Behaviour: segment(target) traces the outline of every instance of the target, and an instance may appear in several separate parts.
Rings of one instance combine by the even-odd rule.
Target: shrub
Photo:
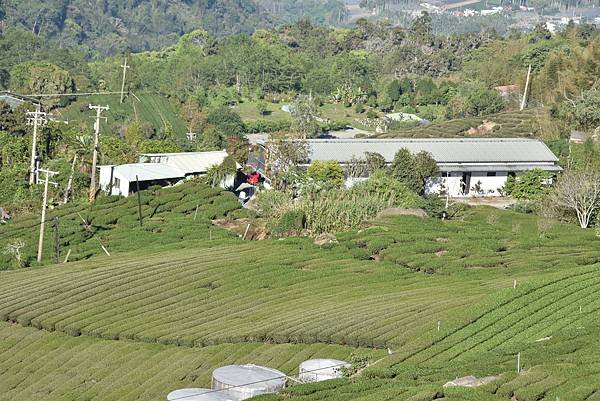
[[[277,237],[292,236],[299,235],[304,228],[305,227],[306,217],[302,210],[289,210],[284,213],[276,220],[274,224],[270,225],[270,229],[272,234]]]
[[[344,173],[343,169],[338,162],[332,160],[330,161],[322,161],[316,160],[308,167],[307,174],[308,177],[319,183],[323,183],[335,188],[341,187],[344,183]]]
[[[547,193],[548,185],[552,178],[552,174],[540,169],[534,169],[523,175],[517,177],[513,176],[508,177],[506,184],[504,189],[505,193],[519,200],[533,200],[538,199]]]
[[[370,110],[366,113],[366,117],[369,119],[374,119],[378,118],[378,114],[374,110]]]

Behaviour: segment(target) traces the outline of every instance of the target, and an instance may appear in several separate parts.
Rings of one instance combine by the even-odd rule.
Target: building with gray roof
[[[547,146],[539,140],[519,138],[510,139],[502,138],[479,138],[409,139],[312,139],[307,141],[310,149],[306,166],[317,160],[334,160],[344,165],[354,158],[363,159],[367,152],[381,154],[388,164],[392,163],[395,154],[402,148],[408,149],[411,153],[428,152],[436,162],[440,171],[439,178],[433,176],[427,189],[429,193],[449,192],[450,196],[500,196],[508,176],[517,175],[535,169],[553,172],[561,171],[557,158]],[[345,185],[351,186],[357,179],[349,179]]]

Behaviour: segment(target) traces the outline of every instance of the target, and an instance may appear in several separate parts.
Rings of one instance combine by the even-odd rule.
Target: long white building
[[[429,194],[448,192],[451,197],[476,196],[501,196],[501,191],[510,175],[520,175],[535,168],[550,172],[557,172],[561,171],[557,158],[547,146],[539,140],[519,138],[514,139],[496,138],[453,138],[451,139],[316,139],[308,140],[310,151],[308,165],[317,160],[335,160],[344,166],[353,158],[364,158],[367,152],[378,153],[383,156],[387,164],[391,164],[397,151],[404,147],[414,154],[423,151],[430,153],[437,163],[440,173],[438,177],[432,177],[427,189]],[[352,185],[352,180],[347,180],[347,186]]]

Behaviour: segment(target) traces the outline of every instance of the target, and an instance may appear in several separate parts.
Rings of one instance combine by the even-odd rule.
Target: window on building
[[[494,177],[498,174],[495,172],[487,172],[487,176],[490,177]]]
[[[114,178],[113,187],[121,188],[120,187],[120,179],[116,177]]]

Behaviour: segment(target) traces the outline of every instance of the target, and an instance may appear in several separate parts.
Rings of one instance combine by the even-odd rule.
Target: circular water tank
[[[180,389],[173,391],[167,395],[167,401],[237,401],[227,393],[204,388],[187,388],[183,389]]]
[[[302,382],[316,382],[338,378],[342,377],[343,373],[342,372],[343,368],[348,368],[351,366],[348,362],[332,359],[311,359],[300,364],[299,371],[299,377]]]
[[[230,365],[219,368],[213,371],[212,382],[212,388],[215,390],[224,390],[235,398],[242,400],[263,394],[274,393],[283,389],[286,383],[287,377],[285,374],[277,370],[250,364],[248,365]]]

